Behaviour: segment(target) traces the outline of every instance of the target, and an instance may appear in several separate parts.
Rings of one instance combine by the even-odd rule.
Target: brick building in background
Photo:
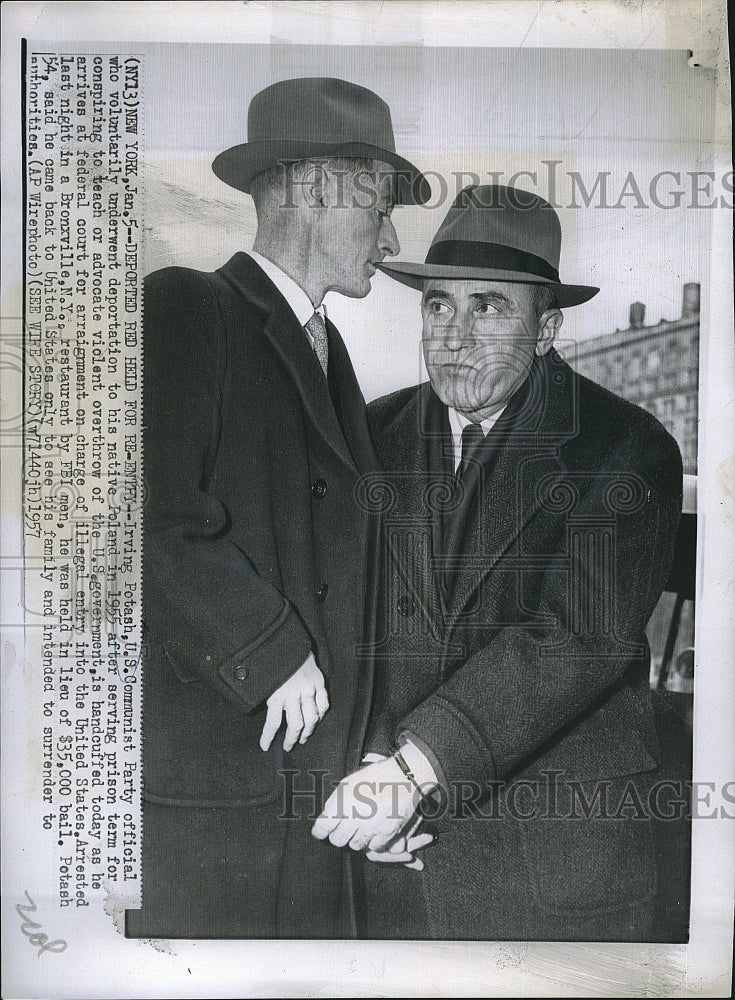
[[[683,288],[682,313],[677,320],[662,320],[651,326],[645,326],[645,305],[639,302],[631,304],[629,328],[582,342],[567,358],[577,371],[654,414],[675,438],[681,450],[685,477],[684,506],[675,566],[667,590],[662,596],[647,629],[652,652],[651,683],[657,687],[663,660],[667,660],[665,688],[690,694],[693,689],[694,643],[694,588],[696,524],[696,484],[698,416],[698,372],[700,317],[700,285],[688,282]]]
[[[700,304],[700,285],[695,283],[684,284],[681,316],[674,320],[662,320],[656,325],[644,326],[645,305],[637,301],[630,306],[630,325],[628,329],[597,337],[579,344],[571,362],[577,371],[654,414],[676,439],[681,449],[685,474],[696,475],[697,467],[698,373]]]

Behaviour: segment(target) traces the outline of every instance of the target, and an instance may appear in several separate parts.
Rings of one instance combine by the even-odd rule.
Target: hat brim
[[[432,197],[429,183],[422,173],[411,163],[391,150],[365,143],[326,143],[258,141],[234,146],[220,153],[213,162],[212,169],[216,176],[228,185],[246,193],[250,193],[250,184],[255,176],[280,162],[323,157],[344,157],[367,158],[386,163],[395,169],[398,175],[395,194],[397,204],[423,205]]]
[[[599,291],[598,287],[562,284],[535,274],[516,271],[489,268],[402,262],[383,263],[376,265],[379,269],[401,283],[418,290],[422,290],[424,281],[429,278],[446,278],[455,280],[472,279],[518,283],[530,283],[548,286],[554,289],[557,305],[561,308],[582,304],[595,296]]]

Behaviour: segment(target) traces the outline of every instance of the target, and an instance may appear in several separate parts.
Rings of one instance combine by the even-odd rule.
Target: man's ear
[[[302,182],[302,189],[305,201],[308,207],[314,209],[325,208],[328,203],[330,178],[323,165],[318,162],[310,161]]]
[[[539,319],[538,324],[539,334],[536,345],[535,350],[536,355],[540,357],[548,353],[553,344],[558,331],[561,327],[563,322],[563,314],[559,309],[553,308],[544,312]]]

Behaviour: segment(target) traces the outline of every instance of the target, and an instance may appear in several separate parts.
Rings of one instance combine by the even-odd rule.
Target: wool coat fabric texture
[[[249,256],[239,253],[213,274],[172,267],[150,274],[145,285],[144,362],[144,437],[147,498],[144,513],[143,820],[142,911],[127,911],[127,933],[136,937],[335,937],[352,934],[349,876],[344,854],[310,836],[310,826],[332,785],[358,765],[371,688],[371,662],[356,655],[363,638],[368,518],[353,498],[357,481],[376,466],[362,396],[341,336],[329,321],[329,382],[302,327],[278,290]],[[284,755],[281,730],[268,753],[258,747],[269,696],[298,669],[311,651],[325,677],[331,707],[306,744]],[[304,794],[288,800],[288,788]]]
[[[654,825],[647,810],[651,789],[661,773],[648,674],[650,657],[644,629],[662,591],[671,564],[682,499],[682,469],[678,446],[654,417],[575,373],[554,350],[534,360],[529,378],[474,456],[474,481],[457,488],[447,410],[427,384],[397,392],[369,404],[374,443],[385,472],[367,479],[363,488],[380,534],[381,582],[375,638],[376,690],[368,749],[384,753],[407,737],[425,751],[440,778],[443,795],[424,806],[437,840],[423,852],[426,869],[421,873],[386,865],[361,866],[364,935],[369,936],[499,939],[645,940],[650,934],[658,887]]]

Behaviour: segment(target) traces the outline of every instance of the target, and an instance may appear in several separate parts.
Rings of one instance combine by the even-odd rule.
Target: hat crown
[[[362,86],[337,78],[309,77],[279,81],[267,87],[252,98],[248,114],[248,142],[303,142],[343,145],[359,143],[372,145],[395,152],[395,143],[389,106],[377,94]]]
[[[509,248],[544,260],[557,272],[559,267],[561,244],[561,226],[557,213],[549,203],[542,198],[524,190],[500,185],[472,185],[462,190],[455,200],[432,242],[432,248],[449,241],[461,243],[482,244]]]
[[[248,108],[248,141],[224,150],[213,160],[212,169],[220,179],[241,191],[250,192],[252,182],[257,175],[283,162],[336,157],[357,158],[385,164],[394,169],[394,197],[396,204],[424,204],[430,199],[431,191],[428,181],[414,165],[397,153],[390,111],[385,101],[368,88],[338,78],[324,77],[306,77],[278,81],[254,95]]]
[[[423,264],[401,261],[378,264],[380,269],[406,285],[420,290],[426,278],[452,280],[475,280],[543,284],[553,287],[556,305],[561,308],[586,302],[599,292],[598,287],[563,284],[558,276],[561,245],[561,223],[553,206],[542,198],[525,190],[499,185],[471,185],[461,191],[450,208],[431,244]]]

